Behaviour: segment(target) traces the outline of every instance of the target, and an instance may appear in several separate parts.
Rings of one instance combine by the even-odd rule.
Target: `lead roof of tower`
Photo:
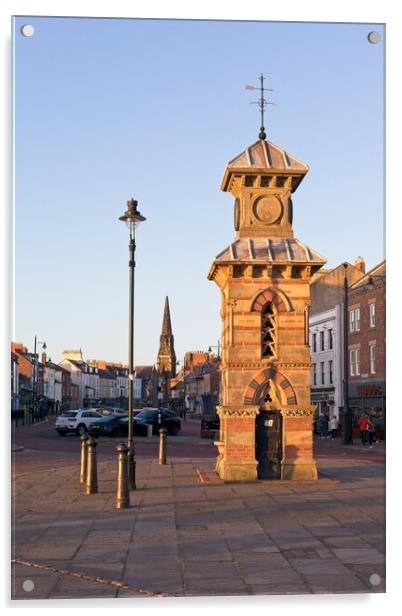
[[[300,176],[300,181],[296,184],[295,189],[309,169],[307,165],[294,157],[278,146],[266,140],[259,140],[244,150],[227,164],[221,184],[221,189],[226,192],[231,177],[233,173],[243,174],[258,173],[262,173],[270,175],[275,174],[283,174]]]
[[[228,263],[249,261],[261,263],[289,263],[316,264],[322,264],[326,263],[326,259],[316,251],[310,248],[295,238],[284,239],[274,238],[241,238],[231,244],[215,257],[215,262],[228,262]]]

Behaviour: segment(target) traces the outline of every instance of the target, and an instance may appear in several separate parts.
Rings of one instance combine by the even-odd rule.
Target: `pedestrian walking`
[[[184,407],[183,416],[184,422],[186,419],[186,415],[189,413],[190,409],[189,401],[189,397],[190,396],[186,395],[184,401]]]
[[[375,440],[374,435],[374,425],[371,419],[369,418],[368,422],[368,426],[367,430],[368,434],[368,439],[369,447],[372,448],[374,440]]]
[[[339,423],[337,418],[334,415],[331,419],[330,424],[332,436],[332,438],[336,438],[337,436],[337,431]]]
[[[370,420],[366,414],[365,414],[360,417],[360,418],[357,424],[360,430],[362,443],[364,445],[366,445],[368,441],[368,428]]]
[[[327,417],[324,414],[320,416],[319,421],[319,428],[320,438],[326,438],[328,435],[328,421]]]

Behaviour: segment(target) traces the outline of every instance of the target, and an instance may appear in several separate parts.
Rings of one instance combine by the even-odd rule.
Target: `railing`
[[[48,413],[48,410],[38,410],[34,413],[32,409],[27,409],[23,410],[15,410],[11,411],[11,420],[13,424],[13,421],[16,428],[20,425],[24,425],[37,423],[44,420]]]

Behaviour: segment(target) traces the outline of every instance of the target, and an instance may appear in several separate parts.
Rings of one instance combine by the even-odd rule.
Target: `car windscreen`
[[[61,417],[74,417],[76,416],[78,411],[67,411],[63,413],[62,413]]]
[[[142,420],[147,420],[152,419],[158,416],[158,411],[142,411],[135,416],[136,421],[137,419]]]
[[[116,421],[116,417],[112,416],[100,416],[99,419],[97,419],[95,423],[112,423]]]

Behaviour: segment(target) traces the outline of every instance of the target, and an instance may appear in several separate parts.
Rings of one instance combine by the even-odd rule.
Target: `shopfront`
[[[385,379],[373,382],[355,383],[349,385],[349,406],[352,410],[354,426],[361,415],[367,414],[373,422],[375,430],[379,434],[381,438],[385,438],[386,420],[386,386]]]
[[[325,415],[329,421],[335,416],[336,418],[338,415],[338,410],[334,405],[334,388],[321,388],[318,390],[312,390],[311,395],[311,403],[316,406],[316,409],[314,419],[314,432],[317,433],[317,425],[318,419],[321,415]]]

